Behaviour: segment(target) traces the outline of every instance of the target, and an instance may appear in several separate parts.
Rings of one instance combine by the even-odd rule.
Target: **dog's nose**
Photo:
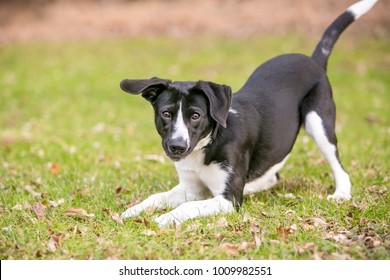
[[[184,141],[180,139],[173,139],[169,141],[169,149],[172,153],[177,155],[182,154],[186,152],[188,148],[186,141]]]

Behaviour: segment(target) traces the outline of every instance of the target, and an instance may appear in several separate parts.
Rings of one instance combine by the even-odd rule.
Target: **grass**
[[[291,33],[282,38],[270,36],[242,41],[223,38],[171,39],[165,38],[53,43],[17,43],[0,46],[0,226],[0,259],[390,259],[389,211],[390,117],[389,40],[342,37],[332,55],[328,70],[338,110],[337,128],[341,158],[353,181],[353,200],[338,204],[324,199],[335,189],[329,169],[313,143],[303,131],[300,135],[290,159],[281,173],[282,179],[275,189],[246,197],[244,207],[237,213],[188,221],[178,228],[158,229],[152,218],[162,211],[149,212],[136,219],[118,223],[111,217],[116,213],[121,213],[129,203],[145,198],[155,192],[168,190],[178,182],[173,165],[164,157],[159,138],[154,128],[151,106],[142,99],[127,95],[119,89],[119,81],[124,78],[142,78],[154,76],[176,80],[209,80],[230,85],[237,91],[257,65],[269,58],[284,52],[301,52],[310,54],[317,39]],[[155,159],[145,161],[146,155],[153,155]]]

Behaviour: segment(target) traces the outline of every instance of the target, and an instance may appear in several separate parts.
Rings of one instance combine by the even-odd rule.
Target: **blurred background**
[[[145,36],[169,36],[176,37],[191,36],[195,34],[212,34],[238,38],[256,36],[269,33],[276,34],[284,34],[290,32],[308,33],[319,36],[334,17],[356,1],[352,0],[275,0],[271,1],[257,0],[99,0],[0,0],[0,42],[24,41],[29,40],[57,40],[87,38],[101,38]],[[350,35],[363,33],[378,37],[388,37],[390,33],[390,0],[380,0],[375,8],[375,12],[365,15],[364,20],[351,26],[348,32]]]

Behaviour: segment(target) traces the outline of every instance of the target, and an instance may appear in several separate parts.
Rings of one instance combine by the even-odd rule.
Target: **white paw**
[[[136,205],[132,207],[127,209],[126,211],[121,214],[121,219],[126,219],[137,216],[143,211],[143,209],[140,205]]]
[[[154,220],[159,226],[160,227],[165,227],[175,225],[173,224],[177,225],[181,224],[181,222],[172,212],[174,211],[170,212],[169,212],[158,217]]]
[[[348,193],[344,193],[340,192],[338,193],[336,192],[332,195],[328,195],[327,198],[328,200],[343,201],[349,200],[351,199],[351,195]]]

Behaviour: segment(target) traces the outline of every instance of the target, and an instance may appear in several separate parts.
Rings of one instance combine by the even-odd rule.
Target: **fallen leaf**
[[[64,212],[65,215],[70,216],[87,217],[95,217],[95,215],[93,214],[88,214],[87,211],[81,208],[70,208]]]
[[[223,243],[219,246],[219,250],[226,253],[228,255],[232,256],[236,256],[238,253],[238,245],[229,243]]]
[[[303,219],[303,221],[309,224],[313,224],[316,227],[326,227],[328,224],[324,219],[316,217],[311,217]]]
[[[60,199],[56,201],[49,201],[49,203],[52,207],[56,208],[60,205],[64,203],[65,203],[65,199],[63,198]]]
[[[298,253],[303,253],[307,250],[311,250],[312,251],[316,250],[317,247],[316,246],[314,242],[308,242],[306,243],[302,246],[296,246],[296,249]]]
[[[42,204],[38,202],[37,202],[35,203],[34,203],[32,208],[37,217],[38,220],[45,220],[46,216],[45,210],[46,212],[46,207]]]
[[[253,237],[253,242],[256,246],[257,247],[261,246],[261,245],[263,241],[263,236],[262,231],[259,225],[253,225],[250,227],[250,231]],[[260,237],[257,235],[260,234]]]
[[[284,198],[287,199],[295,199],[296,198],[295,195],[292,194],[292,193],[288,193],[284,195]]]
[[[301,226],[303,230],[307,231],[314,230],[315,228],[315,226],[313,225],[308,224],[304,223],[300,223],[300,227]]]
[[[125,188],[123,188],[119,186],[117,188],[116,186],[115,193],[117,195],[118,195],[125,192]]]
[[[342,232],[343,233],[337,232],[339,233],[330,232],[326,234],[325,239],[332,239],[336,241],[338,243],[346,244],[350,244],[351,242],[351,240],[347,237],[346,233]]]
[[[48,242],[47,245],[48,250],[51,252],[55,252],[56,250],[57,249],[55,240],[51,237]]]
[[[295,211],[290,209],[291,210],[287,210],[285,213],[285,215],[291,215],[295,214]]]
[[[290,228],[293,232],[297,231],[297,225],[296,224],[292,224],[290,227]]]
[[[217,220],[216,225],[217,223],[217,227],[222,228],[228,226],[228,222],[226,218],[225,217],[221,217],[221,218]]]
[[[127,209],[132,207],[140,203],[142,201],[140,198],[136,200],[131,202],[127,205],[124,207]]]
[[[381,245],[381,240],[376,239],[370,236],[365,236],[367,237],[364,237],[363,241],[365,246],[369,248],[373,248],[377,247]]]
[[[23,187],[25,188],[24,189],[29,192],[35,197],[41,197],[42,194],[38,192],[35,191],[32,187],[33,186],[27,185]]]
[[[54,235],[51,236],[47,244],[47,247],[50,252],[55,252],[59,246],[60,244],[60,237],[62,236],[61,232],[60,234]]]
[[[281,226],[279,227],[277,227],[276,230],[279,237],[279,239],[284,239],[286,240],[290,237],[288,236],[294,232],[290,229],[292,228],[284,228]]]
[[[123,221],[120,217],[118,213],[114,213],[111,217],[113,221],[114,220],[117,224],[122,225],[123,225]]]
[[[247,250],[256,246],[255,242],[249,242],[243,241],[240,246],[240,249],[244,251],[245,252],[247,252]]]
[[[156,232],[150,229],[147,229],[143,231],[140,233],[147,236],[156,236],[157,234]]]
[[[21,204],[17,204],[10,209],[14,210],[23,210],[23,206]]]
[[[145,218],[143,218],[143,222],[146,227],[149,228],[150,228],[150,222]]]
[[[59,174],[60,172],[60,165],[57,163],[49,163],[48,166],[49,166],[49,170],[54,174]]]
[[[352,259],[350,255],[348,254],[340,254],[336,252],[332,253],[329,257],[326,257],[326,259],[337,260],[350,260]]]

